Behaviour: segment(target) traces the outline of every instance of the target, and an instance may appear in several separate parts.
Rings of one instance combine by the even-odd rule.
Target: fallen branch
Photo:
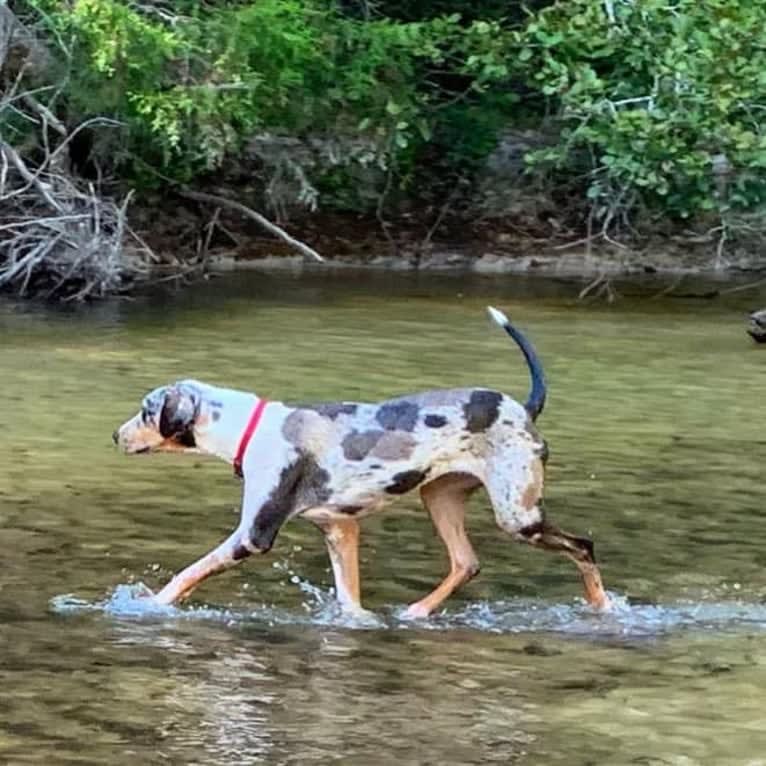
[[[595,279],[583,288],[578,295],[578,300],[583,300],[591,294],[596,298],[603,295],[610,304],[619,296],[617,292],[612,285],[610,279],[606,276],[605,272],[600,272]]]
[[[186,198],[201,202],[209,203],[233,209],[256,222],[272,234],[282,240],[305,256],[319,262],[323,262],[324,258],[309,246],[289,235],[286,231],[269,220],[259,213],[242,204],[222,196],[207,193],[188,190],[180,190],[179,194]]]
[[[454,185],[446,200],[442,206],[434,222],[429,229],[425,237],[418,247],[418,252],[423,252],[430,244],[433,237],[450,209],[462,186],[465,179],[461,178]]]
[[[61,148],[52,149],[43,141],[44,157],[33,167],[11,145],[0,140],[0,201],[3,211],[3,222],[0,226],[0,288],[13,289],[22,297],[31,293],[66,300],[80,300],[90,297],[102,297],[122,291],[127,285],[149,274],[147,262],[152,255],[148,248],[128,248],[124,246],[126,235],[126,210],[131,194],[119,205],[109,199],[102,199],[92,184],[86,187],[67,173],[52,167],[52,162]],[[72,139],[69,133],[62,141]]]
[[[722,290],[719,291],[719,294],[722,295],[730,294],[756,288],[761,286],[766,283],[766,279],[760,279],[753,282]]]
[[[0,201],[6,201],[32,186],[36,188],[40,196],[45,200],[48,205],[62,215],[64,210],[51,194],[49,187],[39,180],[40,173],[34,174],[29,170],[20,155],[7,143],[0,141],[0,152],[4,155],[5,159],[15,166],[17,171],[27,184],[22,190],[17,190],[8,194],[4,194]]]

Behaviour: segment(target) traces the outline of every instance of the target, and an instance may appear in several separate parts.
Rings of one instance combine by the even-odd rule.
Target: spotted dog
[[[294,406],[190,380],[155,389],[144,398],[140,412],[114,432],[114,441],[128,454],[165,451],[213,454],[232,464],[244,482],[241,516],[237,529],[215,549],[179,573],[152,598],[160,604],[171,604],[188,596],[203,580],[255,554],[269,552],[283,523],[297,515],[313,522],[324,533],[340,605],[350,611],[361,610],[358,564],[359,521],[366,516],[383,509],[398,498],[417,489],[450,558],[450,572],[430,594],[408,607],[409,617],[425,617],[479,571],[479,562],[464,528],[465,501],[476,488],[485,487],[499,527],[518,541],[572,558],[581,575],[587,601],[597,609],[609,606],[589,540],[562,532],[543,514],[542,499],[547,447],[533,424],[545,404],[546,387],[541,364],[532,346],[501,312],[489,307],[490,316],[516,343],[525,357],[531,377],[531,390],[524,406],[498,391],[479,388],[428,391],[375,404],[347,402]]]

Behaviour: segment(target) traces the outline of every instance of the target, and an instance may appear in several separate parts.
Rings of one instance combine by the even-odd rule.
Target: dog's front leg
[[[363,612],[360,602],[360,589],[358,556],[359,544],[359,523],[353,519],[337,521],[316,522],[316,526],[323,532],[330,559],[335,583],[336,597],[342,609],[347,612]]]
[[[188,597],[195,588],[203,581],[209,577],[236,565],[240,561],[250,555],[251,551],[242,544],[243,532],[239,529],[212,551],[174,576],[152,599],[156,603],[164,605],[170,605]]]
[[[301,477],[301,463],[290,455],[279,455],[277,451],[272,451],[270,463],[259,465],[257,472],[250,468],[250,474],[245,474],[241,519],[237,530],[216,548],[178,574],[153,598],[156,603],[165,605],[174,603],[186,597],[203,581],[211,576],[234,566],[254,553],[265,553],[270,549],[281,526],[289,517],[295,506],[295,488]]]

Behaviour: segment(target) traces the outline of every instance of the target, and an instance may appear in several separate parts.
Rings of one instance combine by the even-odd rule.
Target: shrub
[[[617,214],[644,207],[677,218],[750,209],[763,204],[765,195],[766,139],[762,117],[766,102],[766,50],[762,43],[766,19],[766,4],[761,0],[678,0],[672,4],[659,0],[592,2],[588,0],[571,0],[554,4],[531,18],[515,38],[520,49],[517,68],[529,85],[550,101],[557,113],[560,135],[556,145],[531,154],[528,161],[536,168],[554,167],[571,175],[586,174],[586,191],[597,217],[607,222]]]

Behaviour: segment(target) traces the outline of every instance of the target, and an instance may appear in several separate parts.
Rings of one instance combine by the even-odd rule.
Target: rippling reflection
[[[660,764],[750,766],[765,762],[766,736],[761,703],[766,682],[766,544],[762,394],[763,351],[752,347],[741,329],[744,310],[766,298],[739,292],[720,302],[628,299],[612,306],[574,304],[572,287],[551,281],[317,277],[301,279],[238,275],[182,294],[61,314],[0,303],[4,428],[0,448],[0,763],[408,764]],[[501,305],[531,334],[547,367],[552,397],[540,425],[551,446],[548,508],[565,529],[592,531],[616,610],[596,616],[579,600],[579,584],[567,562],[521,548],[498,531],[484,497],[473,500],[467,524],[482,562],[482,574],[431,621],[402,622],[400,607],[426,593],[444,573],[445,560],[423,512],[413,500],[364,526],[362,554],[364,600],[379,622],[349,623],[332,607],[328,566],[321,538],[309,525],[287,524],[272,554],[205,583],[189,605],[148,612],[138,582],[154,588],[221,539],[236,523],[239,487],[224,466],[206,460],[163,456],[130,460],[113,452],[108,436],[146,390],[173,378],[192,376],[294,400],[373,399],[430,387],[484,384],[523,396],[527,374],[516,352],[484,323],[483,305]]]

